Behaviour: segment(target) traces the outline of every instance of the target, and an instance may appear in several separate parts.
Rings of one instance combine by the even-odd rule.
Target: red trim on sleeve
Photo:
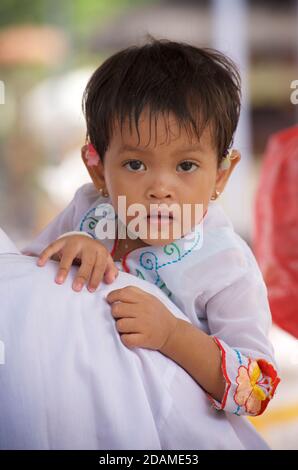
[[[265,410],[266,409],[269,402],[273,397],[275,393],[278,384],[280,383],[281,379],[278,377],[277,372],[272,364],[263,359],[258,359],[256,360],[261,371],[264,376],[270,377],[271,381],[271,386],[270,395],[266,399],[261,402],[261,407],[260,412],[255,416],[258,416],[262,414]]]
[[[118,236],[116,236],[116,239],[114,241],[113,247],[110,253],[112,257],[113,258],[116,248],[118,244]]]
[[[221,407],[219,408],[218,407],[215,403],[214,399],[213,398],[210,394],[208,394],[208,398],[216,405],[217,409],[223,410],[224,409],[226,402],[229,390],[231,386],[231,382],[228,376],[226,368],[226,355],[225,351],[217,337],[213,336],[212,337],[221,351],[221,368],[227,385],[221,403]]]

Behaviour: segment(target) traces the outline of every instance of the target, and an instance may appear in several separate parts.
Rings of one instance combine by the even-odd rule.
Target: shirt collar
[[[147,246],[131,250],[123,257],[122,264],[123,270],[134,274],[145,279],[144,272],[154,271],[158,272],[162,268],[166,266],[175,265],[185,259],[188,259],[191,253],[201,249],[203,242],[203,235],[210,230],[217,230],[225,226],[231,226],[231,223],[217,201],[210,201],[207,209],[202,220],[184,237],[175,240],[167,245],[159,246]],[[110,197],[104,201],[100,197],[91,209],[82,218],[79,226],[79,230],[88,232],[92,237],[96,239],[95,228],[98,221],[103,218],[110,218],[115,219],[115,226],[118,218],[114,211],[111,204]],[[104,239],[103,242],[112,256],[116,248],[117,239]],[[101,216],[96,216],[96,210],[99,205],[101,206]],[[115,228],[115,234],[118,232]],[[121,222],[119,218],[120,226]]]
[[[129,272],[133,270],[135,274],[144,279],[147,279],[142,272],[147,271],[152,271],[157,273],[159,270],[167,266],[178,263],[191,254],[194,250],[198,250],[202,247],[203,239],[203,229],[205,222],[209,216],[209,207],[208,207],[202,219],[187,235],[162,246],[147,246],[131,250],[123,257],[122,264],[124,271]],[[111,252],[112,257],[116,247],[117,240],[115,240]]]

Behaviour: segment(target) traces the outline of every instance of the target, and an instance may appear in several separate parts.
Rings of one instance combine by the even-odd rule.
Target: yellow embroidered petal
[[[256,384],[253,388],[253,392],[260,401],[262,401],[266,399],[267,397],[264,391],[257,385]]]
[[[249,369],[249,371],[250,381],[253,388],[257,382],[258,379],[261,373],[260,369],[257,363],[257,362],[254,361],[250,366]]]

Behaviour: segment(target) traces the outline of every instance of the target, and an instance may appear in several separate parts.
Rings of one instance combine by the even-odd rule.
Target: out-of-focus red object
[[[255,255],[262,271],[268,290],[268,295],[273,321],[279,326],[296,337],[298,337],[298,125],[272,135],[268,142],[261,171],[259,184],[256,195],[254,211],[253,247]]]

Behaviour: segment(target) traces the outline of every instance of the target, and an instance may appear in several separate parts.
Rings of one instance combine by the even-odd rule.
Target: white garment
[[[257,415],[262,413],[273,396],[279,381],[277,374],[273,348],[269,340],[268,335],[271,324],[271,315],[267,295],[267,290],[255,258],[247,243],[234,230],[232,224],[217,201],[211,201],[202,223],[197,225],[187,238],[181,238],[165,246],[143,247],[133,250],[125,259],[125,264],[117,263],[118,267],[159,287],[191,321],[195,325],[214,337],[222,355],[222,368],[226,382],[225,395],[220,403],[208,395],[214,407],[238,415],[244,414]],[[109,209],[110,199],[99,195],[92,183],[88,183],[79,188],[69,206],[49,224],[41,234],[22,251],[37,254],[64,232],[76,230],[85,232],[96,238],[96,223],[103,218],[112,218]],[[97,216],[97,207],[104,204],[107,209],[105,216]],[[102,242],[112,252],[114,240],[105,238]]]
[[[0,294],[1,298],[0,337],[5,346],[5,363],[0,365],[0,449],[169,449],[181,450],[220,449],[270,449],[245,417],[217,411],[211,408],[205,393],[184,369],[157,351],[140,348],[129,349],[123,345],[105,297],[112,290],[130,285],[134,285],[156,296],[178,317],[188,321],[187,317],[176,307],[158,287],[122,271],[112,285],[104,284],[92,295],[85,287],[79,294],[70,287],[77,269],[73,266],[64,284],[59,285],[54,282],[58,264],[50,260],[43,268],[36,266],[36,257],[22,256],[0,228]]]

